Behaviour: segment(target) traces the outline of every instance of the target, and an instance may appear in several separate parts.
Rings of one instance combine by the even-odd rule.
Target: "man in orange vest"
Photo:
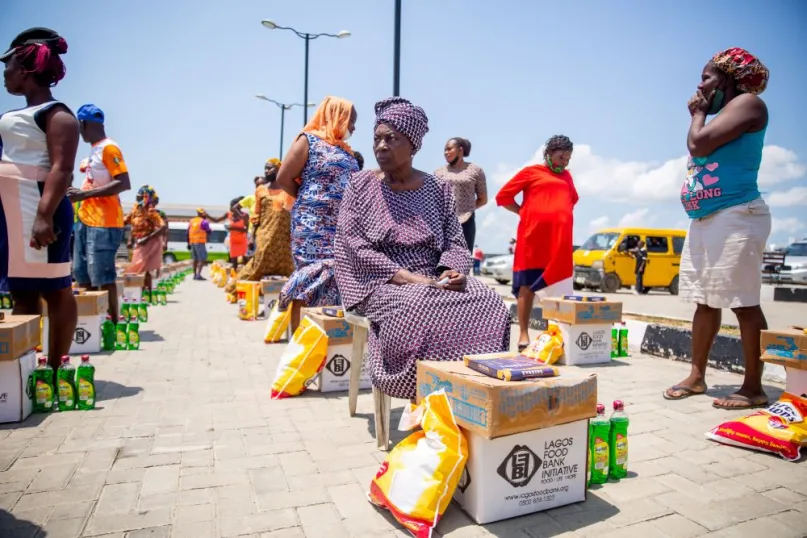
[[[201,274],[202,270],[207,262],[207,250],[206,246],[208,235],[211,231],[210,225],[208,220],[215,222],[220,222],[226,218],[226,215],[219,218],[214,218],[209,216],[204,209],[198,207],[196,217],[189,222],[187,238],[189,250],[193,261],[194,275],[194,280],[206,280]]]

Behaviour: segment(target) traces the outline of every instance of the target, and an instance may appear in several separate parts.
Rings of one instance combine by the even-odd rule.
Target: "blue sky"
[[[472,160],[487,170],[491,200],[499,186],[521,166],[532,160],[548,136],[565,133],[579,145],[570,167],[583,197],[576,211],[575,239],[581,240],[600,225],[684,226],[687,220],[677,200],[684,173],[685,137],[689,122],[686,101],[695,91],[703,65],[717,50],[739,45],[760,56],[773,74],[765,98],[771,115],[761,181],[775,216],[771,243],[781,244],[793,237],[807,236],[807,131],[807,102],[801,97],[807,84],[807,40],[803,36],[807,2],[784,0],[766,5],[750,1],[721,2],[545,2],[462,0],[404,0],[401,93],[427,111],[431,129],[415,164],[428,172],[443,164],[442,149],[446,138],[460,135],[473,141]],[[309,96],[316,103],[328,94],[352,99],[360,115],[351,143],[373,163],[371,150],[373,103],[392,94],[393,0],[287,1],[238,0],[224,4],[209,0],[119,2],[112,8],[108,1],[6,0],[0,20],[0,43],[9,42],[21,29],[41,25],[56,29],[68,40],[67,75],[54,94],[74,108],[91,101],[106,111],[108,134],[121,144],[134,185],[153,184],[165,203],[222,204],[247,191],[266,158],[277,156],[279,140],[279,110],[253,97],[258,92],[283,102],[303,101],[303,41],[290,33],[261,27],[261,18],[314,33],[350,30],[353,36],[342,40],[319,39],[311,42]],[[479,243],[487,252],[498,251],[515,232],[516,219],[490,204],[478,214]],[[286,114],[286,148],[303,124],[300,108]],[[0,93],[0,111],[20,107],[20,99]]]

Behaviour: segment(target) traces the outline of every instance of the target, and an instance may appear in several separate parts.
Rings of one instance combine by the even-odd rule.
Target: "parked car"
[[[670,229],[611,228],[594,233],[574,254],[574,289],[579,290],[586,288],[596,289],[605,293],[614,293],[621,288],[635,285],[635,259],[627,252],[635,247],[640,239],[645,242],[648,252],[648,261],[644,276],[644,285],[646,289],[659,288],[667,289],[673,296],[678,294],[678,275],[681,255],[687,231]]]
[[[187,246],[187,236],[188,222],[169,222],[169,230],[167,250],[163,253],[163,263],[171,263],[190,259],[190,252]],[[223,224],[210,223],[211,231],[208,237],[207,248],[209,261],[218,260],[225,260],[229,259],[228,238],[228,232]]]
[[[489,260],[488,269],[495,280],[499,283],[505,285],[509,283],[512,279],[513,265],[514,255],[505,255],[493,258]]]
[[[763,281],[790,284],[807,284],[807,240],[793,243],[781,251],[784,256],[784,263],[778,273],[771,273],[768,266],[763,265],[762,269],[763,275]]]

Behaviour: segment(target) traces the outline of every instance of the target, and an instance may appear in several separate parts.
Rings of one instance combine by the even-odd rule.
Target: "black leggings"
[[[475,220],[475,214],[472,214],[470,218],[466,222],[462,223],[462,229],[465,240],[469,251],[473,251],[476,231]]]

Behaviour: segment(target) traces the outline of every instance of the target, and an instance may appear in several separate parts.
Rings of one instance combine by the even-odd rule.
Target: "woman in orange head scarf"
[[[359,170],[352,148],[346,142],[355,129],[357,114],[351,102],[337,97],[326,97],[296,140],[285,157],[277,179],[278,186],[297,199],[291,209],[291,244],[295,270],[280,295],[279,306],[282,311],[292,305],[291,325],[293,329],[299,324],[299,306],[329,306],[342,304],[334,276],[334,239],[339,205],[345,188],[351,175]]]

